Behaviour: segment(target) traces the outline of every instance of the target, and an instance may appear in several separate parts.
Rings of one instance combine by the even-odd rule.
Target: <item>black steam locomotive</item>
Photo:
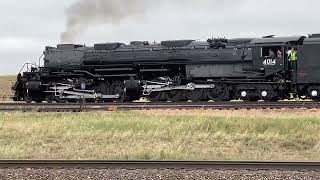
[[[43,58],[44,65],[40,67],[33,67],[29,70],[18,75],[13,89],[16,93],[12,100],[40,103],[44,101],[50,102],[76,102],[83,99],[96,102],[115,101],[132,101],[145,97],[152,101],[169,101],[173,102],[182,101],[228,101],[236,99],[241,99],[247,101],[255,101],[259,100],[274,101],[299,97],[316,100],[320,100],[320,57],[316,54],[320,53],[320,34],[314,34],[307,37],[302,36],[290,37],[279,37],[269,36],[261,38],[247,38],[229,39],[219,38],[206,41],[183,40],[165,41],[158,43],[135,41],[127,45],[123,43],[110,43],[96,44],[92,47],[70,44],[61,44],[56,47],[46,47]],[[296,47],[298,54],[297,66],[290,66],[287,50]]]

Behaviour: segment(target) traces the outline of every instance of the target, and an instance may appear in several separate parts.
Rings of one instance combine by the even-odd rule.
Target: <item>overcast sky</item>
[[[75,40],[79,43],[89,45],[96,43],[116,41],[121,42],[128,42],[134,40],[145,40],[154,41],[173,39],[205,39],[209,37],[221,36],[230,37],[253,37],[274,34],[281,36],[288,35],[306,35],[310,33],[320,33],[320,25],[319,21],[320,13],[319,9],[320,1],[316,0],[307,0],[303,1],[299,0],[146,0],[148,1],[146,14],[138,19],[126,19],[117,25],[107,24],[96,25],[91,27]],[[9,74],[16,74],[25,62],[37,62],[39,57],[46,46],[54,46],[60,42],[60,35],[65,29],[66,20],[65,9],[77,0],[29,0],[25,1],[19,0],[0,0],[0,75]]]

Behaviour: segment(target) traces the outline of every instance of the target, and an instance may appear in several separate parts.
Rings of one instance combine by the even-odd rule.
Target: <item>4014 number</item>
[[[263,61],[263,65],[269,66],[273,66],[276,65],[277,61],[276,63],[276,59],[266,59]]]

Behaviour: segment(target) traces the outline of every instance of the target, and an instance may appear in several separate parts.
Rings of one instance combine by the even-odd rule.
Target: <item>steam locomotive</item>
[[[174,102],[190,100],[194,102],[212,100],[216,102],[240,99],[247,101],[256,101],[260,100],[275,101],[286,99],[298,98],[320,100],[320,58],[318,54],[320,50],[320,34],[313,34],[308,37],[303,36],[287,37],[268,36],[261,38],[240,38],[234,39],[212,38],[207,41],[183,40],[162,41],[161,43],[151,43],[143,41],[134,41],[129,44],[119,43],[108,43],[96,44],[92,47],[72,44],[60,44],[55,47],[46,47],[43,56],[43,67],[31,67],[28,71],[18,74],[13,90],[15,94],[12,100],[41,103],[45,101],[51,103],[55,101],[60,103],[84,100],[95,102],[118,101],[133,101],[144,97],[152,101],[169,101]],[[297,69],[292,67],[286,53],[290,48],[296,48],[298,53]],[[278,52],[277,56],[270,55],[270,51]]]

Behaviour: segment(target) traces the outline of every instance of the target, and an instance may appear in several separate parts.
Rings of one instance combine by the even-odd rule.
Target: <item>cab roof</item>
[[[287,37],[272,37],[260,38],[252,40],[250,43],[251,44],[257,45],[258,44],[286,44],[290,42],[295,42],[302,43],[304,39],[305,38],[307,38],[304,36],[291,36]]]

